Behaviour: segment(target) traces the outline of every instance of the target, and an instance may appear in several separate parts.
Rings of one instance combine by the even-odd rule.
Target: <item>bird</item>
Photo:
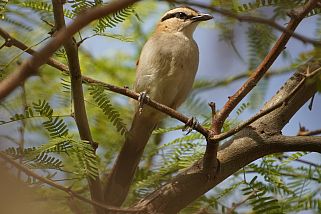
[[[192,88],[199,62],[199,50],[197,44],[193,38],[193,34],[197,26],[200,22],[209,20],[213,18],[211,15],[201,13],[190,7],[186,6],[182,6],[167,11],[162,17],[158,23],[154,32],[147,41],[143,47],[137,64],[136,73],[136,80],[134,86],[134,91],[141,94],[140,98],[142,102],[146,97],[172,108],[176,109],[184,102]],[[125,141],[108,178],[105,188],[105,202],[110,205],[120,206],[125,199],[146,145],[153,131],[157,125],[166,115],[148,106],[142,107],[142,104],[137,104],[131,127],[125,137]]]

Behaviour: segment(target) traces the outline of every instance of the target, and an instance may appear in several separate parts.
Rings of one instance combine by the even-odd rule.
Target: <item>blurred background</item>
[[[55,164],[44,157],[22,156],[20,150],[31,148],[36,149],[49,142],[52,147],[45,149],[56,149],[57,143],[52,141],[52,134],[44,125],[50,118],[39,111],[47,105],[54,111],[51,116],[67,126],[61,132],[67,130],[76,142],[79,138],[73,117],[70,83],[69,78],[50,66],[46,65],[41,67],[39,74],[30,78],[8,97],[0,103],[0,149],[6,151],[41,174],[65,185],[71,185],[81,193],[88,194],[85,183],[86,167],[78,158],[61,153],[60,149],[51,152],[52,158],[61,162]],[[201,25],[193,35],[200,49],[200,62],[194,89],[186,102],[178,110],[190,117],[195,116],[203,125],[208,125],[210,114],[209,102],[215,102],[219,110],[229,98],[246,80],[247,76],[258,66],[281,33],[269,26],[241,22],[201,8],[195,8],[201,11],[213,14],[215,19]],[[122,20],[106,19],[94,22],[77,34],[75,38],[79,45],[79,57],[83,75],[111,84],[132,88],[135,76],[135,66],[141,49],[164,12],[176,5],[161,1],[141,1],[119,14]],[[182,213],[192,213],[204,207],[211,212],[225,213],[233,204],[242,198],[242,190],[239,186],[253,179],[269,189],[268,194],[276,197],[280,203],[287,204],[288,212],[315,213],[320,210],[320,173],[317,177],[310,171],[321,165],[321,155],[316,153],[300,153],[277,154],[258,160],[234,175],[186,209]],[[155,132],[146,150],[127,204],[145,196],[202,156],[205,146],[204,138],[195,132],[188,135],[181,131],[182,124],[168,117]],[[123,132],[130,124],[133,107],[129,98],[86,84],[84,88],[89,121],[93,137],[98,144],[99,169],[102,176],[108,173],[123,142]],[[280,88],[289,77],[295,72],[297,67],[313,57],[316,51],[316,47],[291,38],[284,51],[270,68],[269,73],[241,103],[230,116],[224,127],[227,130],[255,114]],[[15,1],[1,1],[2,7],[1,27],[15,38],[36,50],[44,46],[54,33],[54,23],[50,1]],[[272,1],[266,6],[262,6],[264,1],[207,1],[194,1],[195,2],[222,7],[237,13],[276,19],[274,20],[285,27],[289,19],[286,14],[290,9],[304,3],[304,1]],[[282,131],[284,135],[298,135],[300,124],[309,130],[321,129],[321,102],[320,95],[316,94],[311,111],[308,107],[309,102],[300,109]],[[0,79],[4,78],[26,59],[31,56],[14,47],[1,47],[0,52]],[[310,38],[320,39],[321,19],[317,12],[304,19],[295,32]],[[79,11],[94,6],[98,1],[69,1],[65,6],[66,23],[70,23]],[[291,210],[286,186],[296,182],[300,192],[297,203],[299,208]],[[57,191],[46,188],[38,191],[48,195],[48,200],[64,204],[63,198],[55,197]],[[285,167],[278,171],[295,172],[297,176],[283,177],[271,169],[283,162]],[[67,65],[66,52],[62,48],[52,57]],[[252,205],[244,204],[237,208],[239,213],[247,213]],[[301,201],[317,200],[319,205],[309,206]],[[70,213],[71,207],[67,205],[56,212]],[[95,95],[110,105],[103,107],[99,105]],[[109,115],[110,110],[117,112],[117,116]],[[277,185],[280,192],[272,192]],[[313,174],[309,177],[304,177],[308,172]],[[308,164],[298,161],[305,160]]]

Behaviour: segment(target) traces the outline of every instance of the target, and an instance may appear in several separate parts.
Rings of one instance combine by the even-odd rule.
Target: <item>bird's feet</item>
[[[139,105],[138,110],[140,115],[142,113],[143,107],[145,103],[149,100],[149,98],[146,92],[141,92],[139,95],[138,99]]]
[[[195,117],[193,117],[189,119],[185,125],[183,129],[183,131],[187,131],[186,135],[188,135],[194,128],[195,130],[195,127],[199,125],[199,123]]]

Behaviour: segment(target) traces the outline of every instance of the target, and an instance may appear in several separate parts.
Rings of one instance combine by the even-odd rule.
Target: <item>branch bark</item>
[[[80,67],[78,52],[78,48],[76,43],[73,38],[69,38],[64,42],[64,47],[66,51],[71,80],[72,96],[73,100],[74,110],[75,119],[81,139],[90,142],[95,152],[97,147],[93,141],[89,125],[84,101],[84,97],[82,85],[82,77]],[[55,26],[57,30],[61,30],[66,28],[63,7],[61,0],[52,0],[54,17],[55,21]],[[97,178],[87,177],[87,179],[92,199],[99,202],[103,202],[103,196],[101,182],[98,174]],[[104,210],[100,207],[94,206],[95,212],[98,214],[104,214]]]

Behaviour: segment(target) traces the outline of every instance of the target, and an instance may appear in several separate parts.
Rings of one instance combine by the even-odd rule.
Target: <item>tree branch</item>
[[[96,7],[83,12],[66,28],[62,29],[56,33],[55,37],[49,41],[49,42],[45,47],[41,49],[30,59],[26,61],[20,66],[11,74],[5,79],[0,82],[0,101],[12,92],[12,91],[29,77],[34,74],[41,65],[45,64],[51,55],[69,38],[74,34],[94,20],[113,13],[130,5],[138,0],[114,0],[107,5],[100,7]]]
[[[217,185],[238,170],[255,160],[269,154],[282,152],[297,151],[308,151],[321,152],[321,137],[289,137],[277,136],[267,141],[255,132],[255,130],[247,128],[239,133],[237,138],[234,139],[229,142],[230,146],[219,151],[218,156],[220,163],[221,169],[214,179],[209,180],[206,174],[202,173],[202,160],[198,161],[191,167],[181,173],[169,182],[136,204],[134,207],[139,208],[145,208],[151,213],[157,210],[158,213],[176,213],[193,201]]]
[[[321,129],[319,129],[311,131],[307,130],[305,127],[300,125],[300,127],[299,131],[297,135],[300,136],[307,136],[320,135],[321,133]]]
[[[251,125],[252,123],[266,115],[275,110],[279,108],[283,105],[287,105],[287,104],[290,100],[296,93],[304,84],[306,81],[313,78],[321,72],[321,67],[319,67],[311,73],[303,74],[302,73],[303,77],[302,79],[288,95],[284,97],[276,103],[261,111],[246,121],[233,128],[226,132],[222,133],[218,135],[214,135],[212,140],[215,141],[220,141],[229,137],[235,134],[247,126]],[[302,135],[300,136],[304,136],[313,135],[314,133],[318,134],[318,130],[315,131],[317,132],[306,133],[309,135]]]
[[[219,113],[220,117],[218,123],[219,126],[222,127],[222,125],[231,112],[248,93],[252,90],[267,71],[273,63],[285,48],[286,45],[292,35],[292,33],[283,32],[273,47],[268,54],[245,83],[241,87],[233,96],[229,97],[229,99],[222,109]],[[302,20],[316,5],[318,1],[316,0],[311,0],[303,6],[292,11],[293,16],[292,17],[286,28],[289,31],[293,32]]]
[[[95,151],[97,147],[92,138],[87,116],[84,100],[84,96],[82,86],[82,77],[80,67],[77,44],[73,40],[73,38],[69,38],[64,42],[64,47],[66,51],[71,80],[72,93],[74,108],[75,115],[75,119],[81,139],[90,142],[90,143]],[[65,21],[63,9],[63,5],[61,0],[52,0],[54,17],[55,21],[55,25],[57,30],[66,29]],[[98,175],[96,178],[88,177],[87,178],[91,195],[91,198],[96,201],[103,202],[103,195],[102,191],[101,182]],[[103,214],[104,210],[98,207],[94,206],[94,208],[97,214]]]
[[[15,167],[23,172],[27,175],[35,178],[41,182],[49,185],[68,194],[72,197],[76,198],[82,201],[95,206],[95,207],[99,207],[109,211],[112,211],[116,213],[137,213],[143,210],[137,209],[123,209],[111,206],[107,206],[97,201],[88,199],[80,195],[73,191],[69,188],[58,184],[47,178],[43,177],[32,171],[28,168],[21,164],[15,161],[3,152],[0,152],[0,157],[11,164]]]
[[[321,153],[321,136],[308,137],[304,136],[287,137],[280,135],[282,129],[297,110],[306,103],[316,91],[316,84],[305,80],[303,86],[299,87],[290,100],[279,108],[262,117],[251,125],[251,127],[247,127],[239,132],[230,140],[220,146],[217,156],[220,163],[220,169],[213,179],[208,179],[208,175],[203,170],[204,158],[196,162],[190,167],[183,172],[176,176],[166,184],[143,199],[134,206],[137,208],[144,207],[151,213],[156,210],[159,213],[176,213],[193,201],[248,164],[266,155],[283,152],[296,151],[308,151]],[[269,108],[292,92],[304,77],[304,72],[308,71],[307,66],[314,70],[320,63],[312,60],[300,69],[286,82],[272,99],[266,103],[262,110]]]
[[[213,136],[220,134],[224,122],[239,103],[256,85],[268,70],[273,63],[285,48],[287,43],[293,34],[294,31],[299,24],[302,20],[311,10],[315,8],[318,2],[317,0],[309,0],[304,6],[294,9],[291,13],[291,19],[288,24],[285,31],[284,31],[275,44],[261,63],[255,70],[249,78],[234,95],[232,95],[221,110],[217,114],[216,120],[213,123],[210,136],[211,140],[208,140],[206,151],[204,155],[204,167],[212,163],[216,164],[216,155],[218,151],[218,143]],[[208,168],[217,168],[215,165]],[[214,146],[209,144],[214,144]]]

